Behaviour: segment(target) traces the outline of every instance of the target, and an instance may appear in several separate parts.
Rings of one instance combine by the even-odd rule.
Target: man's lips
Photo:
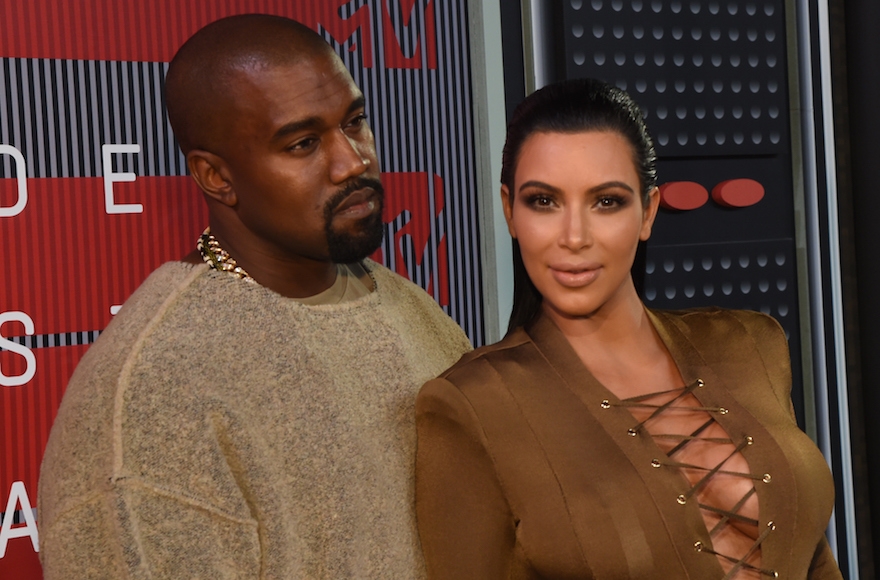
[[[588,285],[596,279],[601,269],[601,265],[590,263],[583,263],[579,264],[551,264],[549,267],[553,277],[561,285],[572,288],[576,288]]]
[[[350,194],[339,203],[333,210],[333,214],[338,216],[345,217],[358,218],[367,216],[373,213],[378,205],[378,194],[372,187],[367,187],[355,191]]]

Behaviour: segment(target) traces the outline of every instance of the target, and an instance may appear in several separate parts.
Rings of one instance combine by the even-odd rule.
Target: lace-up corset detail
[[[756,578],[774,578],[778,576],[775,571],[761,567],[761,544],[776,529],[772,521],[765,526],[759,524],[756,485],[769,485],[773,478],[769,473],[751,474],[743,450],[756,442],[749,435],[734,441],[716,418],[729,413],[724,407],[703,407],[695,393],[706,385],[699,379],[682,388],[645,394],[615,402],[603,399],[601,408],[626,407],[637,422],[626,433],[633,438],[647,433],[664,454],[651,461],[652,468],[677,470],[689,484],[689,490],[669,499],[683,506],[696,501],[713,544],[708,546],[698,539],[693,540],[694,550],[717,558],[726,573],[723,579]]]

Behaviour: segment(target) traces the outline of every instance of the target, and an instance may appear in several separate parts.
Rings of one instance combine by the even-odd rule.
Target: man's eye
[[[291,151],[300,151],[305,150],[310,148],[317,143],[317,139],[311,138],[307,138],[298,141],[287,148]]]
[[[366,122],[367,118],[365,114],[360,114],[354,118],[348,123],[347,127],[356,128],[363,126]]]

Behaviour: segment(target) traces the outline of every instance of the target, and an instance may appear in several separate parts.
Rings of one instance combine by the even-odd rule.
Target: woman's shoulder
[[[784,331],[776,318],[758,311],[729,309],[717,307],[698,307],[679,310],[649,310],[658,325],[672,328],[689,336],[694,336],[710,339],[715,339],[725,337],[729,340],[737,335],[747,335],[759,342],[784,338]]]
[[[524,330],[518,329],[511,332],[500,341],[491,345],[483,346],[463,355],[458,362],[437,377],[425,383],[421,388],[416,400],[416,412],[417,422],[428,416],[440,416],[459,424],[475,424],[481,421],[480,417],[520,417],[518,394],[545,379],[548,373],[553,371],[546,366],[536,345]]]
[[[518,350],[531,345],[531,339],[523,329],[519,328],[507,334],[500,342],[479,347],[463,355],[458,362],[441,374],[439,378],[457,383],[481,369],[487,367],[496,368],[516,359]]]

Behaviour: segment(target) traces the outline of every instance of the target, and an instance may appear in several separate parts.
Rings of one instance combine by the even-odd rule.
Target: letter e
[[[5,375],[0,370],[0,386],[10,387],[23,385],[30,381],[34,376],[36,371],[36,359],[31,349],[0,336],[0,347],[18,354],[24,358],[27,364],[26,370],[24,374],[17,376],[9,377]],[[17,311],[8,311],[10,312],[0,313],[0,328],[5,323],[9,321],[17,321],[24,324],[26,335],[33,335],[35,331],[35,327],[33,321],[27,314]]]
[[[39,552],[39,534],[31,505],[23,482],[17,481],[12,484],[2,524],[0,528],[0,559],[5,556],[8,540],[13,538],[30,537],[35,552]],[[16,508],[20,503],[25,525],[20,527],[12,528],[13,521]]]
[[[14,159],[16,166],[16,175],[18,190],[18,198],[15,204],[10,207],[0,207],[0,217],[12,217],[21,213],[27,205],[27,188],[26,179],[27,175],[25,159],[20,151],[14,147],[9,145],[0,145],[0,154],[5,154],[9,155]]]
[[[143,206],[139,204],[116,204],[113,191],[113,183],[120,182],[135,182],[137,175],[131,172],[114,173],[112,169],[112,154],[132,153],[139,154],[141,149],[139,144],[103,144],[102,149],[104,180],[104,191],[106,212],[110,214],[143,213]]]

